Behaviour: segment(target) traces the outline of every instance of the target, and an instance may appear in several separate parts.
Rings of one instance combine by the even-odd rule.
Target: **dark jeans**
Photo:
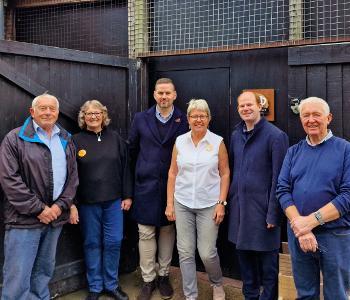
[[[62,229],[62,226],[54,228],[49,225],[41,228],[31,229],[10,229],[5,231],[4,248],[5,259],[3,269],[3,279],[2,300],[23,300],[32,299],[49,300],[50,297],[48,285],[54,271],[55,265],[56,248],[58,239]]]
[[[106,201],[102,203],[92,204],[82,204],[79,209],[81,227],[83,235],[85,260],[89,290],[92,292],[100,292],[104,289],[111,291],[115,289],[118,285],[118,273],[121,243],[123,236],[123,212],[121,209],[121,200]]]
[[[278,250],[270,251],[237,250],[237,253],[240,266],[241,276],[243,283],[243,293],[246,300],[273,300],[277,299],[278,281]],[[264,287],[260,296],[260,287]]]
[[[310,252],[304,253],[300,248],[299,244],[288,224],[288,242],[292,260],[292,267],[296,286],[298,293],[298,299],[319,299],[320,289],[320,270],[323,275],[323,291],[325,300],[348,300],[347,292],[350,292],[350,228],[333,229],[323,230],[315,233],[318,245],[318,251],[314,253]]]

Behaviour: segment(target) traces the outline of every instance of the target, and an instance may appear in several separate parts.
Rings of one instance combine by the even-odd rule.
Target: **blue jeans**
[[[121,199],[94,204],[83,204],[79,206],[80,222],[83,238],[83,245],[85,257],[85,262],[87,274],[87,279],[90,292],[100,292],[104,289],[111,291],[115,289],[118,285],[118,273],[120,254],[121,244],[123,236],[123,212],[121,208]]]
[[[211,284],[218,286],[222,284],[222,274],[219,257],[217,252],[216,243],[219,226],[215,224],[213,217],[215,206],[201,209],[191,209],[175,201],[176,228],[177,230],[177,246],[179,254],[180,267],[183,281],[183,290],[186,297],[198,298],[195,253],[197,247],[198,249],[199,255],[203,263]]]
[[[310,252],[304,253],[300,248],[298,240],[288,224],[288,238],[290,253],[291,253],[293,274],[298,294],[298,299],[319,299],[320,289],[320,270],[323,275],[323,291],[325,300],[348,300],[348,295],[350,288],[350,228],[315,230],[315,234],[318,245],[318,250],[314,253]]]
[[[273,300],[277,299],[278,281],[278,250],[268,251],[237,250],[237,254],[243,283],[243,293],[246,300]],[[260,286],[264,287],[260,296],[260,294]]]
[[[5,231],[4,248],[5,259],[3,269],[3,279],[2,300],[33,300],[35,299],[46,300],[50,299],[50,295],[48,285],[54,271],[57,242],[63,226],[54,228],[51,226],[44,226],[46,227],[31,229],[10,229]]]

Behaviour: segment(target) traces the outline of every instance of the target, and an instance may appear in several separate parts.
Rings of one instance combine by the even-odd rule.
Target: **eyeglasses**
[[[87,112],[89,113],[85,113],[85,117],[86,116],[90,118],[93,116],[98,117],[100,117],[102,114],[102,112]]]
[[[202,121],[208,118],[208,115],[192,115],[189,117],[193,120],[198,120],[198,119]]]

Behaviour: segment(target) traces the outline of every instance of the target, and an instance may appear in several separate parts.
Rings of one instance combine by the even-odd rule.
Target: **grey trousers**
[[[219,257],[217,252],[216,243],[219,226],[215,224],[213,217],[215,206],[201,209],[191,209],[175,201],[176,228],[177,230],[177,246],[179,254],[180,266],[182,277],[184,295],[189,298],[197,298],[198,296],[196,270],[195,251],[197,246],[200,257],[204,265],[210,281],[212,285],[222,285],[222,274]]]

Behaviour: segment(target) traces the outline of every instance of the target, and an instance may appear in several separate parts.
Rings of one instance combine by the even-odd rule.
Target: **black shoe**
[[[161,295],[162,299],[169,299],[173,297],[174,291],[171,285],[169,280],[169,276],[159,276],[158,279],[158,288]]]
[[[127,294],[122,290],[120,286],[118,286],[115,290],[112,291],[108,291],[107,289],[106,294],[110,297],[111,297],[116,300],[128,300],[129,298]]]
[[[144,283],[139,295],[138,294],[137,300],[150,300],[151,298],[152,294],[156,287],[156,283],[154,279],[153,281],[149,282],[144,282]]]
[[[98,300],[101,295],[101,293],[95,292],[89,292],[87,298],[86,296],[85,300]]]

